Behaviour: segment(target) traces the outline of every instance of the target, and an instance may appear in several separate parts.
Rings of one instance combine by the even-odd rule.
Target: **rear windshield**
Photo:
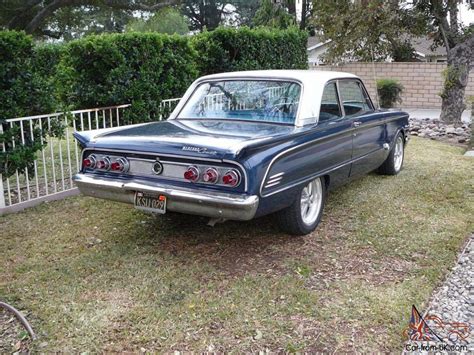
[[[301,90],[300,84],[286,81],[254,80],[222,80],[203,83],[199,85],[184,106],[177,119],[222,119],[237,120],[266,121],[284,123],[294,123],[298,109]]]

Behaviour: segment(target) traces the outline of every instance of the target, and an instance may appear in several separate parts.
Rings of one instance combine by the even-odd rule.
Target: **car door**
[[[321,130],[327,138],[318,144],[317,164],[320,171],[330,171],[331,186],[336,186],[344,182],[348,179],[351,167],[352,149],[352,120],[345,117],[341,105],[341,101],[338,94],[337,85],[337,81],[331,81],[325,85],[322,97],[319,118],[317,126],[317,130]]]
[[[364,86],[360,80],[356,79],[344,79],[338,81],[338,86],[345,118],[351,122],[352,128],[353,143],[352,150],[352,165],[350,173],[351,176],[358,176],[369,172],[375,169],[381,164],[385,153],[383,149],[385,134],[385,126],[383,116],[376,112]]]

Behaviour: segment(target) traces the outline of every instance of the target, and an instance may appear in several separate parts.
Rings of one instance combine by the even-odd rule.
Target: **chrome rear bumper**
[[[135,192],[145,192],[165,195],[167,198],[167,210],[181,213],[205,216],[215,218],[219,218],[235,220],[249,220],[254,217],[258,207],[259,198],[254,195],[238,195],[216,192],[203,192],[199,190],[184,188],[168,185],[161,184],[159,185],[140,180],[132,179],[122,181],[99,177],[93,175],[80,173],[75,175],[73,179],[79,189],[84,195],[132,204],[134,203]]]

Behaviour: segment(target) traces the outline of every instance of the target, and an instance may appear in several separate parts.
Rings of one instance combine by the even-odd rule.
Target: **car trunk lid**
[[[246,146],[266,142],[290,134],[295,130],[295,126],[261,122],[250,122],[223,120],[172,120],[83,132],[76,132],[75,136],[81,144],[90,148],[105,150],[124,150],[132,152],[137,152],[176,155],[187,157],[197,157],[219,159],[228,159],[237,156]]]

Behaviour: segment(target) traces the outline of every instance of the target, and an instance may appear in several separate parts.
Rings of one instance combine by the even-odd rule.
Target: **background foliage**
[[[220,72],[244,70],[273,69],[307,69],[307,54],[306,49],[307,33],[294,28],[283,30],[265,28],[251,29],[245,27],[240,29],[220,28],[211,32],[205,32],[192,38],[193,44],[199,54],[198,69],[201,74],[210,74]]]
[[[4,119],[50,111],[54,108],[54,101],[52,101],[50,88],[46,82],[42,79],[47,75],[46,70],[39,69],[41,60],[40,58],[46,53],[41,49],[35,50],[34,44],[32,38],[20,32],[10,31],[0,31],[0,120]]]
[[[54,63],[58,61],[59,55],[59,48],[47,46],[35,47],[32,38],[21,32],[9,31],[0,31],[0,125],[2,129],[0,135],[0,143],[5,147],[5,152],[0,151],[0,174],[8,176],[12,175],[16,169],[23,173],[27,167],[31,172],[35,153],[41,148],[41,139],[49,135],[57,136],[61,134],[61,129],[55,122],[51,122],[51,132],[41,131],[36,127],[32,127],[32,134],[25,134],[22,141],[20,125],[16,124],[6,124],[5,119],[53,111],[56,107],[54,80]],[[29,132],[29,127],[23,127]]]
[[[60,65],[58,85],[61,101],[69,108],[80,109],[129,103],[133,105],[124,118],[129,122],[141,122],[154,119],[160,114],[159,107],[161,100],[181,95],[197,75],[195,63],[197,56],[186,37],[153,33],[128,33],[110,35],[92,36],[70,42],[66,47],[65,52]]]
[[[177,9],[169,7],[160,10],[147,19],[141,18],[137,18],[130,20],[126,27],[127,32],[155,32],[171,34],[179,34],[184,35],[189,33],[189,27],[187,19]]]

